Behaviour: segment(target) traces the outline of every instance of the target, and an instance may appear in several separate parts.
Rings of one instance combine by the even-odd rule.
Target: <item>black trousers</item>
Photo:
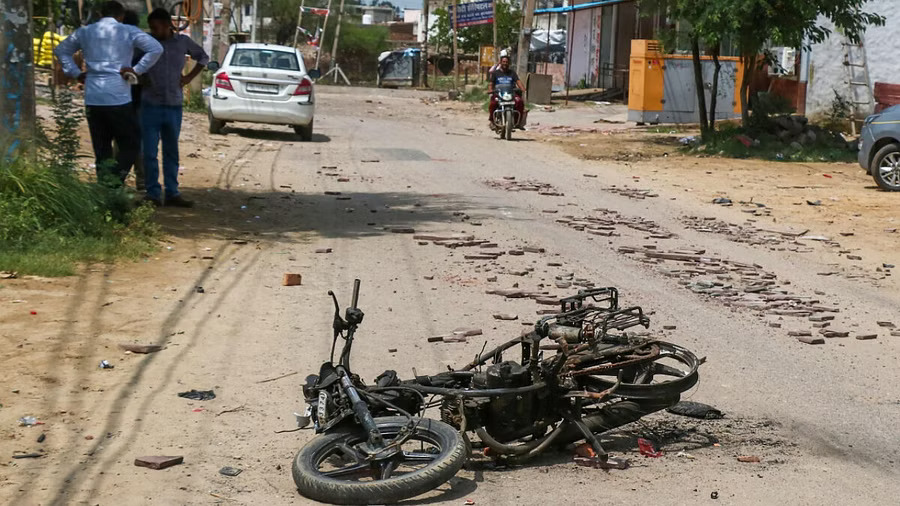
[[[86,113],[95,159],[98,181],[119,185],[124,183],[140,151],[140,132],[136,113],[132,103],[114,106],[86,106]],[[113,148],[113,139],[117,143],[118,151],[115,155]]]

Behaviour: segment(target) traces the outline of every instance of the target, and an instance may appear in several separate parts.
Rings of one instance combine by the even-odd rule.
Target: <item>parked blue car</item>
[[[886,191],[900,191],[900,106],[894,106],[868,117],[865,121],[860,134],[858,159],[861,166],[872,176],[879,187]]]

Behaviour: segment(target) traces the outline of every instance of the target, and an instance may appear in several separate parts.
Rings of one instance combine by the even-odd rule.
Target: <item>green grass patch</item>
[[[121,186],[104,181],[97,182],[92,172],[77,169],[79,139],[78,128],[82,119],[81,108],[75,105],[72,93],[61,89],[53,104],[54,135],[48,135],[41,129],[33,139],[0,142],[3,152],[11,154],[0,158],[0,270],[44,276],[62,276],[75,274],[79,263],[109,262],[119,258],[137,258],[156,250],[160,230],[152,220],[154,210],[149,205],[134,207],[134,196]],[[8,151],[6,146],[16,146],[14,151]]]
[[[75,274],[79,262],[109,262],[119,258],[135,259],[155,250],[160,231],[152,221],[153,210],[149,206],[133,207],[133,197],[122,188],[112,188],[92,181],[84,174],[52,168],[46,163],[39,160],[29,160],[22,156],[16,159],[0,162],[0,270],[46,276],[62,276]]]
[[[844,141],[836,134],[822,130],[818,134],[815,142],[801,145],[782,142],[777,136],[764,132],[746,132],[735,124],[722,127],[712,134],[705,143],[693,143],[683,148],[687,153],[715,155],[732,158],[750,158],[777,161],[808,162],[846,162],[851,163],[857,161],[857,152],[850,149]],[[736,137],[744,134],[755,142],[748,147]]]

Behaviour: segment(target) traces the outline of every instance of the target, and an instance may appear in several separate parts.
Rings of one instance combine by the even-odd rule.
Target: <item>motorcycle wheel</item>
[[[317,501],[335,504],[378,504],[393,503],[425,493],[438,487],[454,476],[465,463],[466,451],[464,440],[452,427],[440,421],[422,418],[414,420],[418,423],[413,435],[402,444],[402,452],[393,458],[373,463],[363,462],[361,453],[355,449],[356,445],[366,442],[366,435],[360,427],[317,436],[300,450],[294,459],[292,471],[294,481],[303,496]],[[386,443],[390,443],[409,422],[406,417],[386,417],[374,419]]]
[[[504,127],[505,131],[505,140],[512,140],[512,133],[514,128],[513,121],[513,113],[511,110],[507,110],[504,117],[505,121]]]

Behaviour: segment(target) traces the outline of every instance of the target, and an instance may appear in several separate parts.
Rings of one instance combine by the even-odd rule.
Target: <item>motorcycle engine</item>
[[[501,442],[511,441],[532,433],[534,429],[535,415],[534,401],[535,397],[533,391],[522,394],[510,393],[491,398],[489,402],[485,403],[481,421],[490,435]],[[514,361],[505,361],[488,367],[482,372],[476,373],[473,378],[473,387],[481,389],[521,388],[531,384],[530,374],[526,368]]]

